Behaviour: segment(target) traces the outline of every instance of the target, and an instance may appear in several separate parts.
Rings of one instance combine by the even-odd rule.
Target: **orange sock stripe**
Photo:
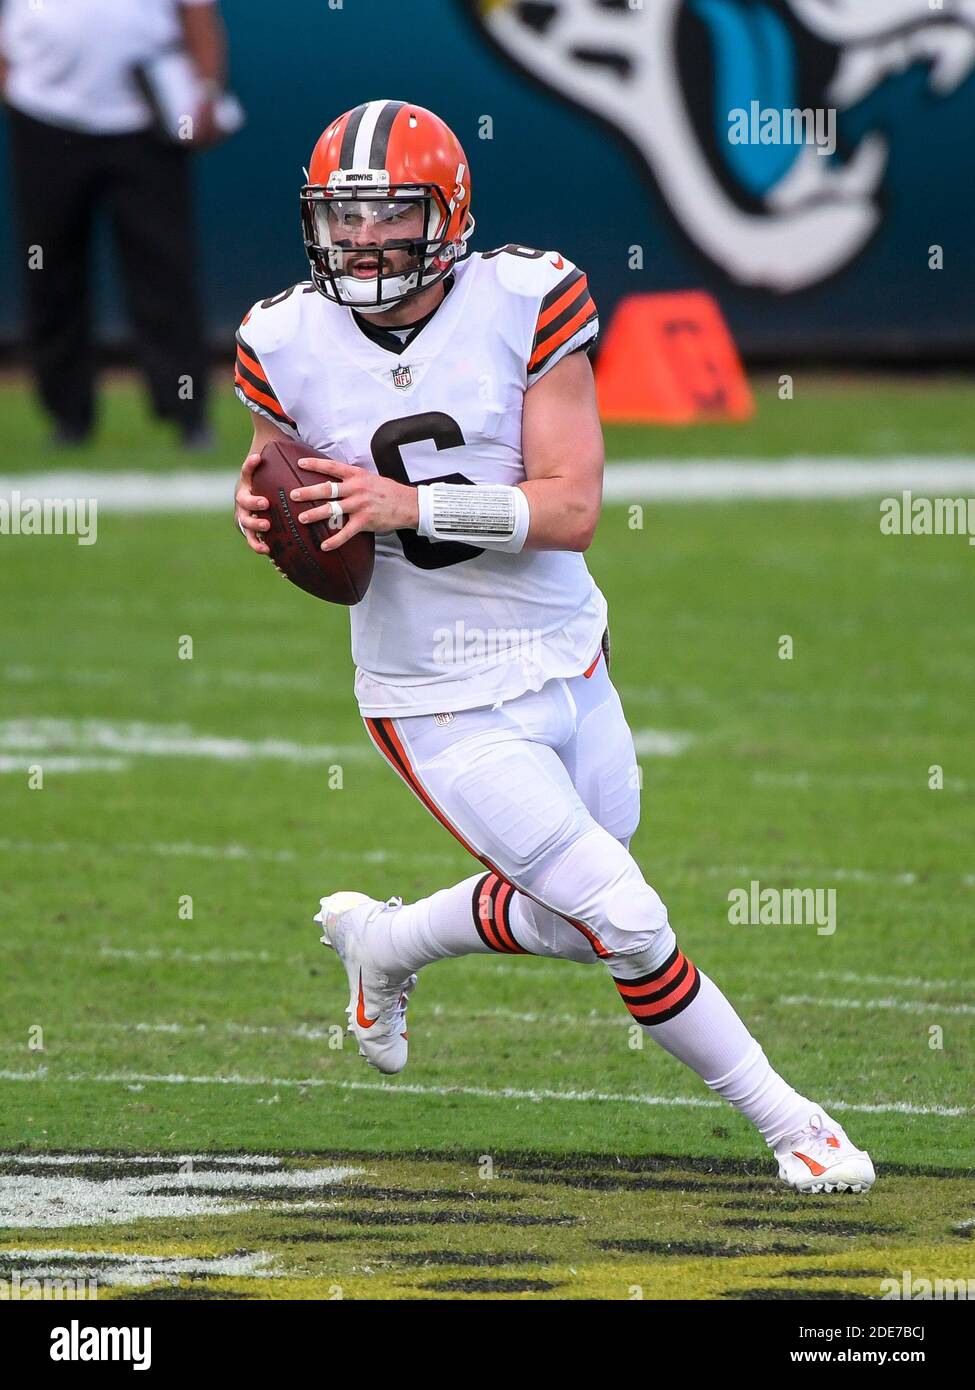
[[[494,901],[494,918],[497,929],[505,943],[505,949],[512,953],[526,953],[523,947],[518,943],[513,934],[510,923],[509,914],[511,898],[515,890],[509,882],[502,880],[497,890]]]
[[[474,907],[475,924],[482,939],[491,950],[498,952],[504,952],[504,946],[495,928],[493,906],[493,898],[500,880],[493,874],[488,874],[481,882],[480,887],[475,888]]]
[[[666,993],[686,965],[686,958],[678,947],[673,963],[657,975],[652,976],[648,981],[635,981],[617,980],[617,986],[625,1002],[646,1002]]]
[[[472,856],[504,882],[509,882],[496,866],[468,842],[439,809],[425,790],[411,767],[408,757],[390,719],[364,717],[364,723],[378,750],[393,767],[430,812]],[[585,936],[597,957],[606,957],[611,954],[585,924],[562,913],[556,913]],[[510,885],[548,910],[556,911],[517,885]]]
[[[700,976],[695,966],[681,952],[679,960],[679,975],[669,986],[655,995],[641,999],[630,999],[624,991],[627,981],[615,981],[625,1004],[632,1016],[639,1022],[646,1025],[667,1021],[683,1011],[695,998],[700,988]]]
[[[505,954],[531,954],[518,943],[511,932],[507,914],[507,906],[514,889],[507,881],[492,873],[486,876],[475,889],[474,900],[474,916],[479,935],[492,950]]]
[[[699,987],[699,977],[695,967],[688,961],[688,971],[676,988],[665,997],[653,1003],[638,1004],[630,1006],[630,1012],[636,1020],[646,1022],[663,1021],[662,1014],[671,1017],[695,996]]]

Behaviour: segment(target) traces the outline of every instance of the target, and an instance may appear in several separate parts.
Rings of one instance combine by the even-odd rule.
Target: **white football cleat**
[[[815,1112],[803,1129],[778,1145],[773,1152],[779,1163],[779,1178],[796,1191],[804,1193],[833,1192],[868,1193],[875,1180],[875,1169],[868,1153],[855,1147],[842,1128],[822,1112]]]
[[[406,1012],[408,995],[416,985],[416,974],[390,978],[376,967],[368,947],[369,925],[378,913],[399,908],[402,904],[401,898],[382,902],[357,892],[341,891],[322,898],[320,911],[313,920],[323,927],[322,943],[335,949],[346,969],[350,988],[350,1001],[346,1011],[349,1021],[347,1030],[357,1038],[360,1055],[383,1074],[395,1074],[404,1068],[408,1059]]]

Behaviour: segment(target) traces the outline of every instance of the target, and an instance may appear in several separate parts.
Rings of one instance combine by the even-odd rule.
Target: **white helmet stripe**
[[[357,170],[365,170],[372,167],[370,161],[371,149],[376,126],[384,110],[390,103],[385,100],[368,102],[357,130],[351,167]]]

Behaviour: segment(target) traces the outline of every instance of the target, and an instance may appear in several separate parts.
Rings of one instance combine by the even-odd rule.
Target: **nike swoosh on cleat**
[[[807,1156],[797,1151],[792,1151],[793,1155],[805,1163],[808,1167],[813,1175],[817,1177],[823,1175],[827,1169]]]
[[[358,998],[356,1012],[356,1021],[362,1027],[367,1029],[370,1028],[377,1022],[378,1018],[369,1019],[365,1011],[362,981],[362,973],[360,967],[359,978]]]

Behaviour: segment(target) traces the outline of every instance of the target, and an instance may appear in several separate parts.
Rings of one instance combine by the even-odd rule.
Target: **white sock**
[[[475,891],[479,906],[486,897],[483,910],[488,930],[492,930],[493,906],[500,894],[500,881],[494,876],[482,872],[417,902],[379,914],[370,928],[369,944],[377,967],[388,975],[409,974],[437,960],[477,953],[490,953],[495,949],[485,938],[483,921],[480,932],[474,915]]]
[[[659,951],[651,957],[615,957],[610,966],[626,1006],[656,1042],[699,1075],[711,1089],[735,1107],[754,1124],[770,1147],[799,1132],[818,1108],[793,1088],[772,1069],[763,1051],[717,986],[686,959],[676,944],[661,962]]]

